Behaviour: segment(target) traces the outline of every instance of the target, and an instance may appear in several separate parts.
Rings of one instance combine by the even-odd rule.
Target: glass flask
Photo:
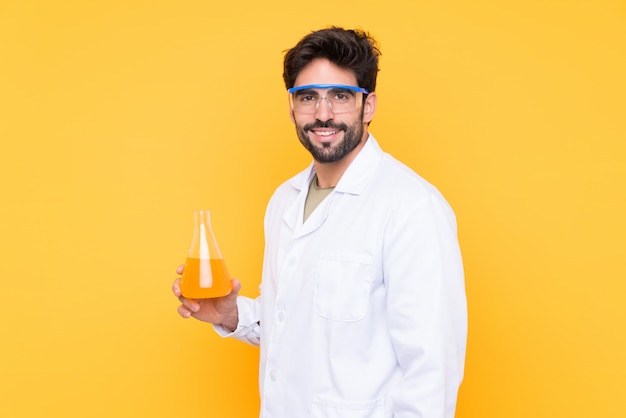
[[[182,296],[191,299],[199,299],[220,297],[229,294],[232,289],[231,281],[210,224],[210,210],[195,210],[194,215],[195,227],[180,285]]]

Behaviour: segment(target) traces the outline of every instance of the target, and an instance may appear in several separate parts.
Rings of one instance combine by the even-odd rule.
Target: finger
[[[178,278],[173,282],[172,287],[172,291],[176,297],[181,297],[180,282],[180,278]]]
[[[236,295],[238,294],[242,286],[239,280],[235,278],[233,278],[232,281],[232,293]]]
[[[179,299],[184,307],[190,312],[192,313],[192,314],[197,312],[200,310],[200,306],[196,301],[180,296]]]
[[[180,305],[177,310],[180,316],[184,318],[189,318],[192,316],[192,312],[183,305]]]
[[[182,275],[185,267],[185,264],[182,264],[176,269],[176,273],[180,275]]]

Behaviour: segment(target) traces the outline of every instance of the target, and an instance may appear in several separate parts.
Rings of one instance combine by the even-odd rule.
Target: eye
[[[312,95],[303,95],[297,98],[301,102],[305,103],[309,102],[316,101],[316,96]]]
[[[335,91],[332,95],[332,100],[336,102],[345,102],[350,100],[353,96],[349,91],[346,91],[343,90],[339,91]]]
[[[318,101],[318,95],[316,92],[303,90],[304,91],[300,91],[295,94],[295,99],[298,103],[303,104],[307,104],[314,103]]]

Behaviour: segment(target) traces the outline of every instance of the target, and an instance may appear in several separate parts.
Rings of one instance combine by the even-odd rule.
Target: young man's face
[[[367,124],[372,119],[375,107],[375,96],[371,94],[363,105],[355,106],[354,110],[334,113],[329,100],[321,98],[318,104],[311,113],[303,113],[296,110],[291,112],[291,117],[296,126],[297,134],[301,142],[312,155],[315,160],[322,163],[336,162],[340,160],[356,148],[368,137]],[[324,84],[357,86],[356,77],[351,71],[338,67],[326,59],[315,59],[300,72],[296,78],[294,87],[316,84]],[[327,89],[313,89],[317,96],[325,96],[332,93]]]

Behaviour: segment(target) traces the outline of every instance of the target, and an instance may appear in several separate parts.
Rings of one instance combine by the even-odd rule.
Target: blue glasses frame
[[[337,84],[311,84],[309,85],[300,86],[296,87],[293,87],[287,90],[289,94],[291,94],[297,91],[314,88],[324,89],[331,88],[338,88],[347,89],[352,91],[367,94],[371,93],[366,89],[361,87],[345,85]]]

